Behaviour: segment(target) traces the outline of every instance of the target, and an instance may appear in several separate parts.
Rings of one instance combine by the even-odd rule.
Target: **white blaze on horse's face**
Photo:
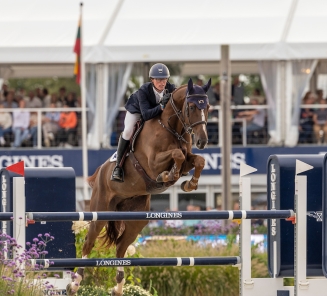
[[[201,120],[204,121],[205,121],[205,118],[204,109],[201,109]]]
[[[201,123],[203,124],[199,124],[193,127],[194,138],[194,142],[197,148],[200,149],[204,149],[207,144],[208,140],[207,132],[205,123]],[[194,105],[194,109],[197,114],[197,119],[193,118],[192,123],[196,122],[197,121],[201,121],[206,122],[206,111],[209,109],[200,109],[195,106]]]

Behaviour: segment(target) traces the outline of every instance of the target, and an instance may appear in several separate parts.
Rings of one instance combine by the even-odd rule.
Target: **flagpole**
[[[89,199],[87,179],[88,177],[88,161],[87,138],[87,127],[86,104],[86,82],[85,78],[86,78],[84,58],[84,50],[83,46],[84,36],[83,31],[84,33],[83,18],[83,4],[81,1],[80,6],[81,29],[81,57],[80,55],[81,63],[81,80],[80,85],[81,89],[82,117],[81,116],[82,122],[82,153],[83,175],[83,189],[84,201]]]

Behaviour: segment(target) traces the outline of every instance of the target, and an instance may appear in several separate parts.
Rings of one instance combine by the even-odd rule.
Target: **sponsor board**
[[[82,148],[74,149],[45,149],[41,150],[33,149],[14,149],[2,150],[0,158],[0,168],[6,167],[23,160],[26,167],[73,167],[77,176],[83,176]],[[279,154],[315,154],[324,153],[323,148],[316,146],[310,147],[296,147],[292,148],[276,147],[233,147],[231,155],[231,166],[232,174],[239,175],[240,164],[244,162],[258,170],[255,174],[266,174],[266,163],[270,155]],[[222,155],[218,146],[214,148],[207,148],[203,150],[193,149],[193,153],[201,155],[205,158],[206,163],[202,173],[204,175],[214,175],[221,174],[222,166]],[[98,150],[88,150],[88,175],[92,175],[94,171],[117,151],[114,149],[100,149]]]

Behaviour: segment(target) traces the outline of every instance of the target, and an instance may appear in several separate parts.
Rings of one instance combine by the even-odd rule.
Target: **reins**
[[[175,114],[171,115],[168,119],[168,127],[163,124],[159,118],[158,123],[162,126],[172,134],[180,141],[182,141],[186,143],[189,143],[183,138],[186,133],[190,135],[192,135],[193,131],[193,127],[194,127],[200,124],[206,124],[208,123],[204,120],[195,122],[196,123],[191,123],[190,121],[188,109],[189,108],[188,104],[187,99],[191,97],[206,97],[207,99],[207,95],[203,94],[195,94],[191,95],[187,94],[185,98],[186,102],[185,112],[186,112],[188,120],[188,125],[185,120],[185,116],[182,114],[182,110],[179,110],[175,104],[172,94],[170,96],[170,102]],[[184,133],[180,134],[170,125],[170,120],[173,116],[177,116],[183,127],[184,131]]]

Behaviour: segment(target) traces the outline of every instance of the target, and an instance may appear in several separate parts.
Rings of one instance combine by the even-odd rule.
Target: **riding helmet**
[[[154,78],[161,79],[168,78],[170,77],[170,73],[168,67],[165,65],[161,63],[157,63],[152,66],[149,71],[149,78]]]

